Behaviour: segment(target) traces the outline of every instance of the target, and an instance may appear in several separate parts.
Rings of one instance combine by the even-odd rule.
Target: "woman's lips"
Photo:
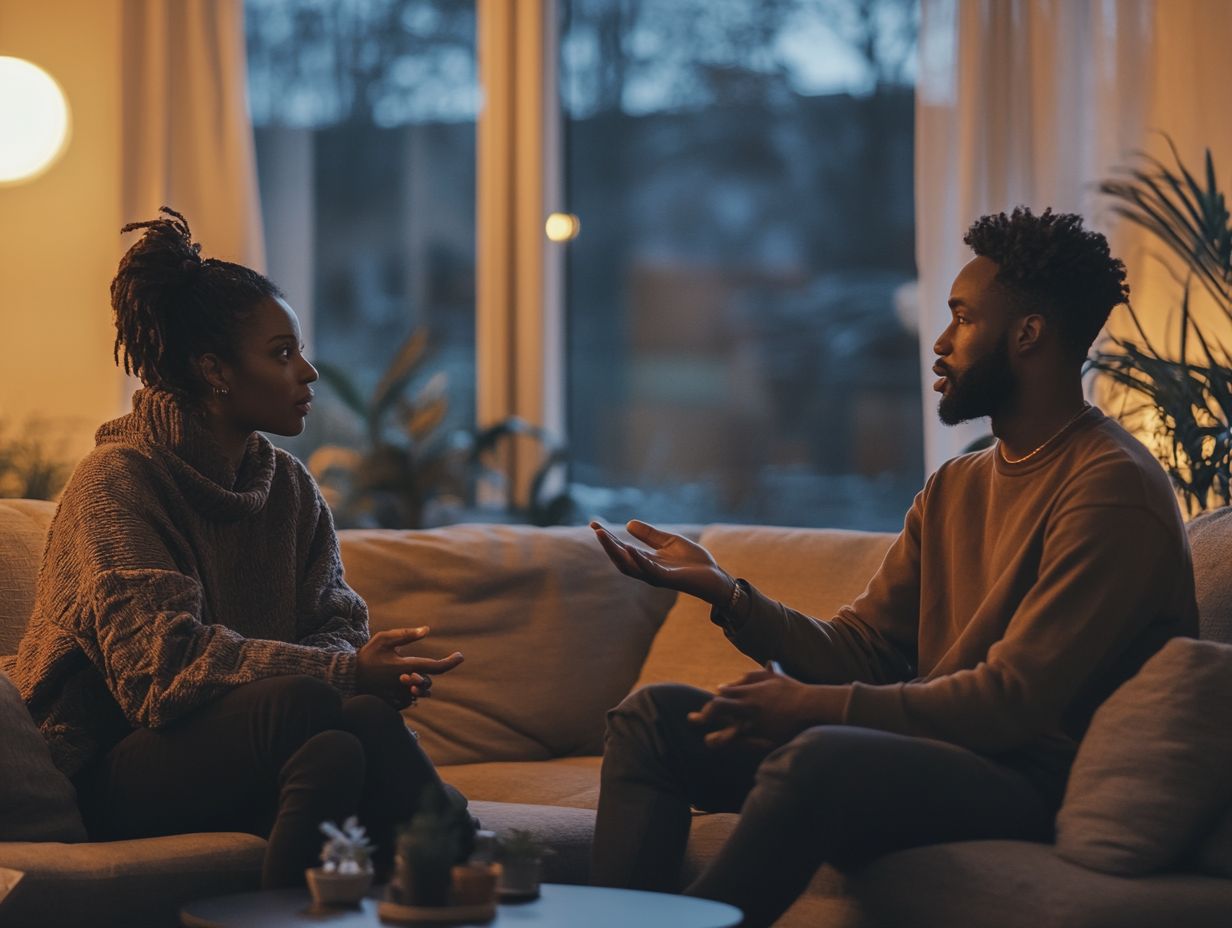
[[[306,416],[309,412],[311,408],[311,401],[305,401],[300,403],[296,404],[295,408],[299,410],[300,414]]]

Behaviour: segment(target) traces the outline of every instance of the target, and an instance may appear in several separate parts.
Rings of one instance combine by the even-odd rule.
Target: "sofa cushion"
[[[1200,624],[1200,638],[1232,644],[1232,570],[1227,569],[1232,561],[1232,507],[1224,507],[1204,514],[1187,524],[1187,532],[1191,548]]]
[[[0,655],[11,655],[15,653],[32,611],[38,570],[46,541],[47,530],[56,507],[55,503],[37,500],[0,499]]]
[[[518,803],[596,809],[598,801],[600,756],[562,758],[546,761],[524,762],[499,762],[457,765],[438,768],[442,778],[457,788],[471,800],[492,800]]]
[[[1174,925],[1189,928],[1219,928],[1228,924],[1228,912],[1232,910],[1232,881],[1187,874],[1173,874],[1132,878],[1105,874],[1070,863],[1057,855],[1051,845],[1003,840],[986,840],[920,847],[886,855],[849,874],[848,888],[866,915],[866,925],[930,928],[1155,928]]]
[[[1057,822],[1057,850],[1065,859],[1108,873],[1141,874],[1169,867],[1194,845],[1213,819],[1232,799],[1232,731],[1223,710],[1232,703],[1232,645],[1181,638],[1171,640],[1098,709],[1077,753]]]
[[[1196,857],[1197,868],[1203,872],[1232,879],[1232,802],[1222,812],[1211,831],[1204,839],[1199,847]]]
[[[537,760],[573,754],[600,754],[607,709],[621,700],[635,680],[652,639],[675,595],[627,578],[612,567],[588,528],[541,528],[507,525],[464,525],[430,531],[346,531],[339,533],[347,580],[368,602],[373,630],[426,623],[433,634],[410,652],[441,657],[456,649],[464,651],[467,663],[436,682],[434,697],[407,711],[429,756],[439,764],[502,760]]]
[[[887,533],[729,525],[713,525],[704,529],[699,541],[730,574],[746,579],[765,594],[807,614],[828,619],[842,606],[857,598],[880,565],[895,535]],[[681,595],[658,632],[637,684],[680,682],[711,690],[722,683],[734,681],[757,665],[734,648],[717,627],[710,622],[710,606],[695,598]]]
[[[74,842],[86,840],[86,834],[76,803],[76,793],[68,779],[53,765],[47,743],[35,725],[18,690],[5,673],[0,672],[0,773],[0,841],[57,841]]]

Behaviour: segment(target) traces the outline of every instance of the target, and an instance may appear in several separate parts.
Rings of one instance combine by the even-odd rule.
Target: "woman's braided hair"
[[[200,257],[201,244],[193,243],[188,223],[181,214],[165,206],[160,208],[161,218],[124,225],[122,233],[144,229],[142,237],[130,247],[121,260],[110,289],[117,333],[114,345],[114,359],[147,386],[162,388],[187,398],[202,386],[191,361],[209,352],[234,361],[242,325],[261,300],[282,295],[276,286],[263,275],[236,263]]]

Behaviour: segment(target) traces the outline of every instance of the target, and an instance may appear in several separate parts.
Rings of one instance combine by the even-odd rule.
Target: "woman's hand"
[[[415,628],[392,629],[378,632],[357,652],[356,677],[356,689],[358,693],[378,696],[399,710],[414,703],[417,698],[431,696],[432,675],[446,673],[462,663],[464,658],[460,651],[442,659],[400,656],[396,649],[424,638],[429,634],[429,627],[423,626]]]
[[[662,531],[644,522],[633,520],[626,525],[629,533],[653,549],[649,551],[620,541],[598,522],[590,523],[607,555],[622,573],[657,587],[664,587],[695,596],[715,606],[725,606],[731,598],[736,583],[714,560],[706,549],[684,537]]]

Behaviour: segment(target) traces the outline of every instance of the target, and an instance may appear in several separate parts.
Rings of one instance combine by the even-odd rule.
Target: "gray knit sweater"
[[[237,473],[202,424],[167,392],[147,389],[135,393],[132,413],[102,425],[96,436],[97,447],[77,466],[53,519],[39,577],[34,612],[19,649],[14,678],[59,767],[70,777],[136,727],[161,728],[239,685],[276,675],[305,674],[324,679],[346,696],[355,690],[355,651],[369,639],[366,603],[345,584],[332,518],[312,478],[299,461],[258,434],[252,435]]]

